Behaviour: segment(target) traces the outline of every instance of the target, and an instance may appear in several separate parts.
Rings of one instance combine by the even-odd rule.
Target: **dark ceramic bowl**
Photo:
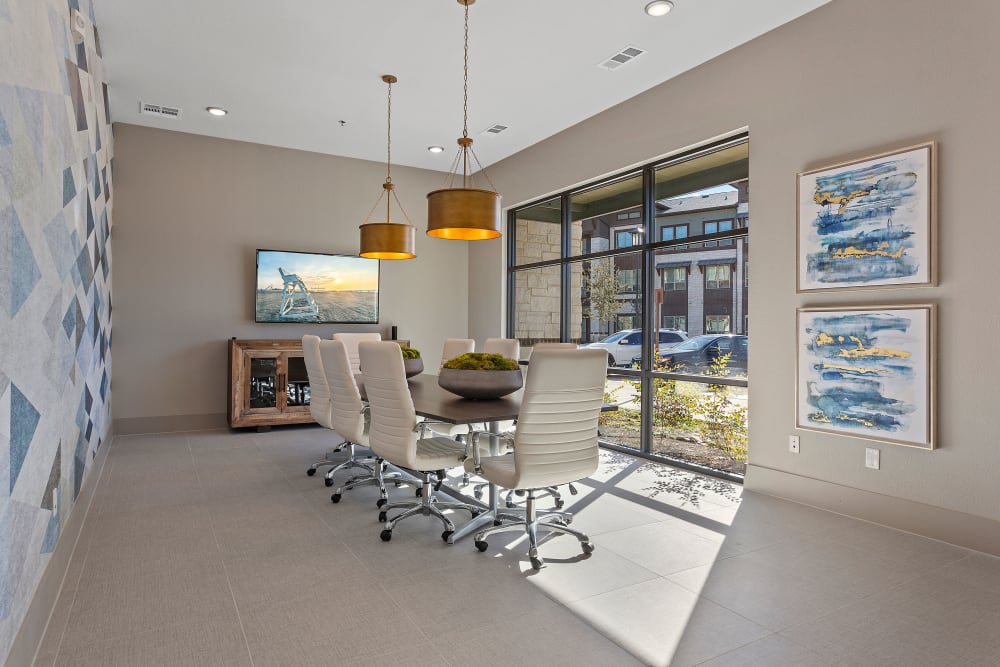
[[[482,400],[500,398],[516,391],[522,387],[522,375],[519,369],[507,371],[489,370],[467,370],[442,368],[439,377],[439,385],[448,391],[464,398]]]
[[[404,358],[404,368],[406,377],[409,378],[419,374],[424,370],[422,358]]]

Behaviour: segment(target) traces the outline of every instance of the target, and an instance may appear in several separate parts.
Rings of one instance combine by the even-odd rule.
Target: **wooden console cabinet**
[[[314,423],[309,407],[310,396],[308,376],[304,361],[301,339],[280,340],[274,339],[240,340],[234,338],[229,340],[229,373],[227,419],[232,428],[249,427],[268,428],[272,425]],[[406,346],[410,344],[408,340],[394,341]]]
[[[280,424],[296,424],[313,422],[309,407],[309,383],[304,361],[301,340],[244,340],[230,339],[229,344],[229,391],[228,420],[231,427],[262,427]]]

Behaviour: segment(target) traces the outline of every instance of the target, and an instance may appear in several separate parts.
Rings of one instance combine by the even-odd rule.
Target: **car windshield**
[[[699,336],[678,344],[670,349],[677,351],[691,351],[698,350],[715,337],[711,336]]]
[[[613,343],[618,341],[629,333],[629,331],[622,331],[615,333],[598,342],[605,343]]]

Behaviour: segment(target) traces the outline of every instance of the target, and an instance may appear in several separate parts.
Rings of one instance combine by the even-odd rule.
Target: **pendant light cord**
[[[468,64],[469,42],[469,5],[465,3],[465,21],[464,44],[464,72],[463,95],[463,138],[468,138]]]
[[[376,201],[365,220],[370,220],[372,215],[378,207],[384,196],[386,199],[386,224],[391,223],[391,203],[394,198],[397,206],[408,224],[412,225],[410,220],[398,197],[392,184],[391,171],[391,120],[392,110],[391,106],[392,90],[392,80],[388,75],[382,79],[385,80],[388,86],[387,101],[387,151],[386,174],[385,184],[379,197]],[[392,196],[387,196],[385,192],[390,192]]]

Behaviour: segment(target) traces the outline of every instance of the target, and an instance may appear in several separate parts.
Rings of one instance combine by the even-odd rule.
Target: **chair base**
[[[344,462],[345,458],[335,458],[334,455],[340,453],[349,443],[345,440],[325,454],[324,458],[312,463],[307,470],[307,476],[314,476],[318,469],[328,466],[336,466]]]
[[[455,529],[454,523],[440,510],[445,509],[458,509],[469,511],[474,518],[481,512],[480,508],[468,504],[457,502],[439,502],[433,494],[432,472],[424,471],[419,502],[399,502],[382,505],[378,520],[384,524],[380,536],[383,541],[391,541],[392,531],[396,524],[410,517],[420,515],[437,517],[445,527],[441,537],[446,543]],[[389,512],[396,509],[404,510],[392,518],[387,517]]]
[[[388,465],[383,459],[375,459],[375,465],[371,467],[364,465],[360,465],[370,473],[353,477],[335,490],[331,497],[332,503],[339,503],[342,497],[343,492],[361,486],[373,484],[379,487],[379,500],[375,503],[380,508],[388,504],[388,496],[385,481],[390,480],[395,481],[397,485],[403,481],[410,481],[407,475],[398,470],[388,471]]]
[[[570,514],[561,512],[547,512],[539,516],[535,504],[537,499],[535,494],[539,489],[528,489],[524,519],[516,518],[516,520],[479,531],[474,535],[474,544],[479,551],[484,552],[489,547],[485,537],[496,533],[522,530],[527,534],[529,544],[528,555],[533,569],[538,570],[545,564],[538,551],[538,530],[543,529],[553,533],[569,534],[577,538],[585,555],[592,553],[594,548],[588,535],[580,531],[567,527],[573,518]],[[543,493],[547,489],[540,489]],[[510,515],[502,515],[506,518]]]

